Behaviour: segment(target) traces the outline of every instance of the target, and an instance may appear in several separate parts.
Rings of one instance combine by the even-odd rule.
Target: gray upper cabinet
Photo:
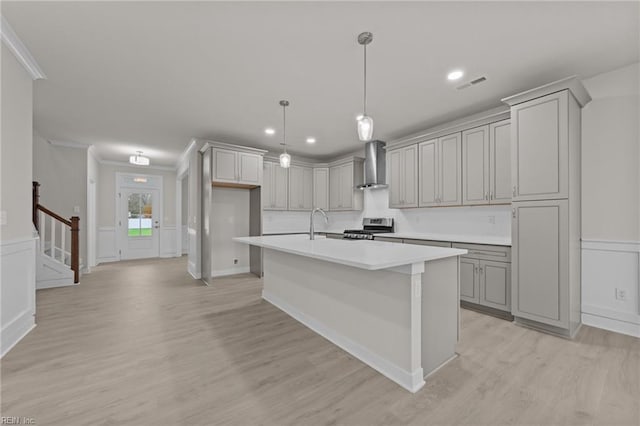
[[[419,148],[419,207],[461,205],[462,181],[462,175],[461,132],[420,143]]]
[[[264,161],[263,170],[262,201],[264,210],[288,210],[288,169],[280,167],[278,163],[268,161]]]
[[[288,185],[289,189],[288,206],[288,210],[311,210],[313,206],[313,169],[310,167],[291,165],[289,169],[289,180]]]
[[[489,204],[490,172],[490,167],[489,154],[490,150],[489,133],[489,126],[483,126],[462,132],[462,159],[463,177],[462,192],[464,205],[485,204]]]
[[[350,161],[330,165],[329,170],[329,209],[335,211],[358,210],[362,210],[363,206],[363,192],[355,187],[362,184],[364,178],[363,171],[363,162],[361,157]]]
[[[489,125],[489,198],[491,204],[510,203],[512,198],[511,171],[511,127],[510,120],[504,120]]]
[[[560,91],[512,106],[511,111],[512,153],[512,189],[513,201],[528,200],[559,199],[568,197],[569,174],[568,95],[568,90]]]
[[[263,155],[246,152],[236,151],[229,149],[214,147],[212,149],[212,181],[223,183],[261,186],[263,181]]]
[[[313,168],[313,207],[317,207],[325,210],[329,210],[329,168],[325,167]]]
[[[418,207],[418,145],[412,145],[407,147],[391,150],[387,154],[387,171],[389,187],[389,206],[393,208],[399,208]]]
[[[211,177],[212,181],[233,183],[238,181],[237,166],[237,152],[228,149],[212,148],[212,161],[213,173]]]

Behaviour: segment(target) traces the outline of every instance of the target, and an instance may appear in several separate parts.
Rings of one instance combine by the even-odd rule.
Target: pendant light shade
[[[287,153],[286,148],[286,107],[289,106],[289,101],[285,100],[282,100],[278,103],[283,107],[283,141],[281,145],[283,145],[284,149],[283,153],[280,155],[279,159],[280,163],[280,167],[285,168],[289,168],[291,163],[291,156]]]
[[[373,136],[373,119],[367,115],[366,107],[367,101],[367,65],[366,46],[372,42],[373,36],[371,32],[364,32],[358,35],[358,43],[363,46],[364,52],[364,77],[363,114],[357,118],[357,126],[358,136],[361,141],[367,142],[372,140]]]
[[[358,136],[361,141],[371,141],[373,137],[373,119],[368,116],[364,115],[359,117],[358,116],[357,124]]]

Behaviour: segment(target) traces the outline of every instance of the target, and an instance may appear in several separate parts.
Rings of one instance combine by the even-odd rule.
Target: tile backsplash
[[[325,225],[320,217],[316,218],[316,230],[324,230],[341,231],[345,229],[362,227],[362,217],[393,217],[395,221],[395,228],[397,232],[437,233],[509,237],[511,233],[511,209],[509,205],[491,206],[473,206],[437,208],[394,209],[388,208],[388,189],[366,189],[364,195],[364,210],[356,212],[329,212],[329,224]],[[290,232],[308,232],[309,226],[309,212],[265,211],[263,217],[263,233]]]

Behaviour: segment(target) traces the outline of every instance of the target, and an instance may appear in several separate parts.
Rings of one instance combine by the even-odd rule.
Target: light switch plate
[[[74,206],[73,210],[75,214],[76,213],[80,213],[80,206]]]
[[[0,225],[6,225],[7,223],[7,212],[5,211],[0,211]]]

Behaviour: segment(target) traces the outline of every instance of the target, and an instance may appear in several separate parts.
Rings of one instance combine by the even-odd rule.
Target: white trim
[[[630,241],[608,240],[588,240],[582,239],[582,250],[596,250],[613,251],[636,252],[640,252],[640,241]]]
[[[204,144],[200,149],[200,152],[204,152],[210,147],[216,148],[227,149],[240,152],[245,152],[249,153],[258,154],[263,156],[269,151],[246,146],[245,146],[226,143],[208,140],[198,139],[195,140]]]
[[[633,323],[614,319],[584,312],[583,311],[581,318],[583,325],[590,326],[614,332],[640,338],[640,325]]]
[[[1,38],[7,47],[14,55],[18,61],[24,68],[33,80],[46,79],[47,77],[33,56],[21,40],[17,35],[4,16],[0,15],[0,32]]]
[[[89,144],[85,144],[77,142],[71,141],[64,141],[47,139],[47,141],[50,145],[69,148],[80,149],[88,149],[94,145]]]
[[[137,168],[143,170],[159,170],[175,172],[177,168],[169,166],[156,166],[152,165],[146,166],[135,165],[128,162],[105,160],[100,159],[99,162],[100,164],[116,166],[121,167],[126,167]]]
[[[331,342],[373,368],[391,380],[413,393],[416,392],[425,385],[422,368],[418,368],[413,372],[409,372],[372,352],[368,349],[348,338],[341,335],[293,307],[278,297],[263,289],[262,298],[270,303]]]
[[[220,277],[239,274],[248,273],[250,272],[250,267],[248,266],[245,266],[241,267],[237,267],[225,269],[217,270],[212,270],[212,277]]]
[[[201,273],[197,271],[197,266],[194,262],[188,261],[188,273],[195,279],[200,280],[201,278]]]

